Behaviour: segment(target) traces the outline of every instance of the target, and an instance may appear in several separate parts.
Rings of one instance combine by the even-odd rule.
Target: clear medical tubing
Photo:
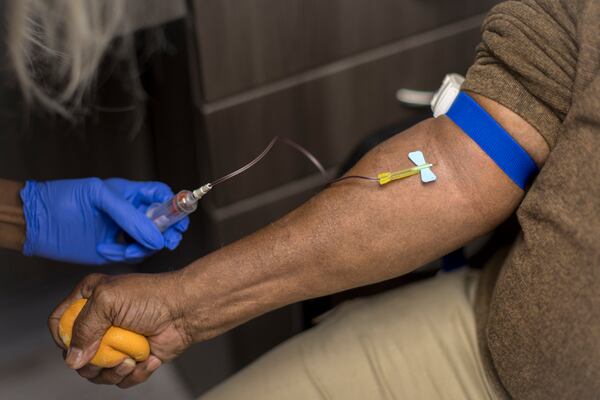
[[[166,202],[162,204],[153,204],[146,212],[147,217],[151,219],[160,231],[163,232],[171,226],[184,218],[196,210],[198,201],[215,186],[243,173],[261,161],[270,151],[277,142],[280,141],[292,147],[308,158],[319,170],[324,177],[326,176],[325,169],[317,159],[308,150],[291,140],[277,136],[273,138],[266,148],[252,161],[240,168],[193,191],[183,190]]]

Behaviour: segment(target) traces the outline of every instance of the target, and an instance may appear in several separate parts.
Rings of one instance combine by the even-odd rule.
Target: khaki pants
[[[477,345],[473,305],[473,300],[478,273],[465,268],[459,271],[441,274],[436,277],[369,298],[353,300],[334,309],[316,327],[285,342],[205,395],[201,400],[340,399],[346,400],[391,399],[431,400],[440,399],[493,399],[491,387],[487,383]]]

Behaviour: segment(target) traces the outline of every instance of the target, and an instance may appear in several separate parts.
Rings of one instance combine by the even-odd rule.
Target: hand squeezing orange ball
[[[102,340],[97,352],[91,361],[93,365],[104,368],[112,368],[122,363],[125,359],[130,358],[138,362],[144,361],[149,358],[150,348],[148,341],[143,335],[124,329],[113,326],[108,329]],[[71,304],[61,317],[59,324],[59,335],[64,344],[69,348],[71,340],[73,324],[86,303],[88,299],[79,299]]]

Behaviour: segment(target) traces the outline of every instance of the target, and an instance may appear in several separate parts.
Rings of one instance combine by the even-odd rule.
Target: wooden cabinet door
[[[201,61],[203,98],[209,102],[328,63],[423,32],[485,12],[497,1],[490,0],[254,0],[193,0],[197,42],[202,56]]]

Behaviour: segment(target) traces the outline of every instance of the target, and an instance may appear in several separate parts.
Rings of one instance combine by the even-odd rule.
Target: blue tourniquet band
[[[529,155],[480,105],[464,92],[460,92],[446,115],[480,146],[514,183],[524,190],[528,184],[538,171],[537,165]]]

